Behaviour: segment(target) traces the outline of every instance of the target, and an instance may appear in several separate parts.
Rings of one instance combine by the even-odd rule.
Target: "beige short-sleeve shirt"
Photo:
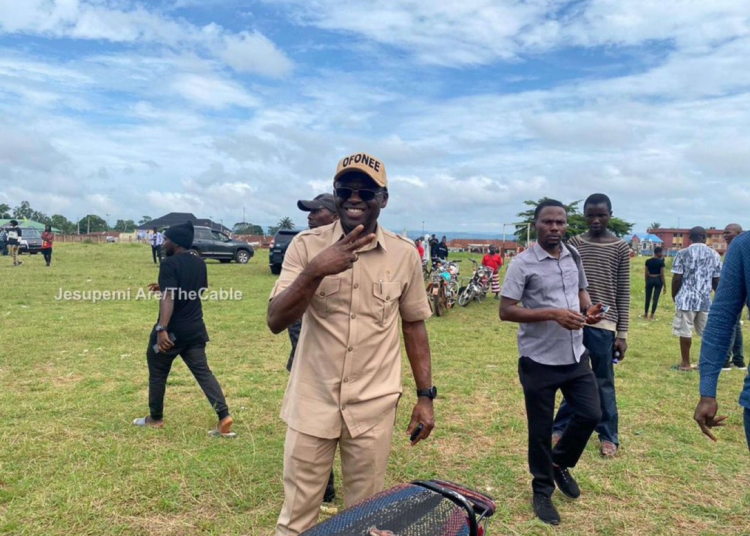
[[[402,392],[400,337],[398,317],[411,322],[429,318],[431,313],[425,290],[420,259],[417,250],[411,242],[378,226],[375,241],[357,252],[360,259],[348,271],[324,278],[303,317],[303,324],[288,385],[281,409],[281,418],[294,430],[321,438],[335,438],[340,436],[344,424],[353,438],[375,426],[396,406]],[[315,256],[345,236],[340,221],[331,225],[300,233],[295,237],[287,250],[281,274],[271,294],[272,299],[290,286]]]

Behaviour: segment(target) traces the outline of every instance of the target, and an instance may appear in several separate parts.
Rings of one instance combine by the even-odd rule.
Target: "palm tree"
[[[661,224],[658,222],[652,222],[648,228],[649,230],[652,229],[657,229],[661,228]]]
[[[289,217],[285,217],[281,219],[280,219],[277,225],[278,229],[282,229],[293,230],[295,229],[295,225],[291,218]]]

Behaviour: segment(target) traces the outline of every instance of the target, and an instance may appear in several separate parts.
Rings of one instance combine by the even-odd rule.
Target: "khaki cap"
[[[345,174],[353,172],[360,172],[365,174],[381,187],[387,188],[387,178],[384,164],[376,158],[365,153],[358,153],[345,157],[339,161],[336,174],[334,177],[334,183]]]

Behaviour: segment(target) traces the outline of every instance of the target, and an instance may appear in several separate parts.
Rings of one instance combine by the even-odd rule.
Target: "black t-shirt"
[[[661,274],[661,270],[665,267],[665,262],[663,258],[653,257],[647,260],[646,260],[645,264],[649,274],[655,276]]]
[[[9,227],[7,230],[8,237],[7,242],[10,245],[20,245],[20,239],[22,236],[22,232],[20,228],[16,227]]]
[[[158,281],[161,291],[165,292],[169,289],[174,289],[174,310],[167,329],[168,333],[173,333],[176,338],[176,345],[200,343],[208,342],[208,337],[203,319],[201,296],[202,291],[208,287],[206,265],[203,260],[187,252],[183,252],[168,257],[161,263]]]

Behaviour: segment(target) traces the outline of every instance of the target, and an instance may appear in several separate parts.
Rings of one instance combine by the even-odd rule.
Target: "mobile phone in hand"
[[[424,429],[424,425],[420,422],[416,428],[415,428],[410,437],[410,442],[414,442],[418,437],[423,430]]]
[[[174,344],[176,342],[176,338],[174,334],[172,333],[168,333],[169,340]],[[152,346],[155,353],[159,354],[159,347],[158,342]]]

